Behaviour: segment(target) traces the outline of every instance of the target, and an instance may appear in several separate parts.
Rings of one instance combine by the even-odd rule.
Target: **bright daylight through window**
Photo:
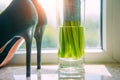
[[[101,34],[102,36],[101,31],[102,29],[101,24],[102,26],[101,17],[101,0],[85,0],[85,27],[84,25],[85,31],[85,48],[88,49],[101,49],[102,47]],[[49,49],[57,49],[58,45],[58,28],[57,24],[56,7],[56,0],[39,0],[40,3],[45,11],[47,16],[47,20],[48,22],[45,29],[42,42],[42,49],[48,50]],[[2,0],[4,1],[0,2],[0,11],[4,9],[3,8],[7,5],[11,3],[9,2],[12,0]],[[19,49],[20,50],[25,50],[25,44],[22,44]],[[36,44],[34,39],[32,46],[34,50],[36,48]]]

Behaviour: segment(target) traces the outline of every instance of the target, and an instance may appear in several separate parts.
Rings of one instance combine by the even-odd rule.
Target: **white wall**
[[[112,22],[112,27],[113,37],[112,35],[113,43],[113,56],[116,60],[120,62],[120,0],[112,0],[113,4],[113,11],[112,18],[113,24]]]

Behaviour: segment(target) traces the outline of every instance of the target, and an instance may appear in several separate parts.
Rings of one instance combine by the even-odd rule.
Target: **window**
[[[85,4],[85,44],[86,48],[85,55],[85,62],[99,63],[108,62],[115,62],[120,60],[120,58],[116,55],[119,55],[120,50],[117,48],[115,47],[119,47],[117,43],[120,39],[115,35],[117,34],[116,29],[119,33],[119,31],[116,26],[120,26],[119,22],[117,22],[120,21],[119,14],[116,13],[120,13],[119,8],[119,0],[113,1],[115,0],[84,0],[86,1]],[[45,63],[57,63],[57,54],[54,53],[57,53],[58,39],[58,33],[56,25],[56,15],[55,17],[56,9],[56,0],[39,0],[39,1],[45,10],[47,14],[48,22],[47,26],[46,24],[46,29],[44,33],[42,48],[42,62]],[[11,63],[16,64],[25,64],[25,54],[15,54],[15,56],[11,62]],[[32,63],[36,64],[36,54],[32,54]],[[35,43],[34,41],[33,46],[33,53],[37,53],[36,52],[34,52],[35,48]],[[18,50],[19,51],[15,53],[25,53],[23,50],[23,52]],[[24,44],[23,44],[20,49],[24,49]],[[24,58],[21,61],[20,57]],[[114,19],[115,21],[111,21]],[[118,21],[117,21],[116,21],[117,18]],[[114,30],[113,28],[114,25]],[[48,8],[49,6],[49,10]],[[50,13],[50,17],[49,15]],[[47,57],[47,61],[46,59]],[[17,61],[19,62],[16,62]]]
[[[101,18],[100,14],[101,16],[100,10],[101,12],[101,0],[85,0],[85,45],[86,49],[95,49],[100,48],[98,49],[102,48],[101,43],[102,42],[101,39],[101,26],[102,28],[101,23]],[[46,12],[48,23],[46,26],[46,28],[43,36],[42,45],[42,49],[57,49],[58,45],[58,33],[57,29],[58,25],[57,27],[56,10],[56,0],[45,0],[47,1],[43,0],[39,0],[40,3]],[[33,40],[33,48],[35,49],[36,47],[35,40]],[[25,49],[25,45],[24,44],[19,48],[24,49]],[[93,2],[95,3],[93,6]],[[83,6],[83,1],[82,4]]]

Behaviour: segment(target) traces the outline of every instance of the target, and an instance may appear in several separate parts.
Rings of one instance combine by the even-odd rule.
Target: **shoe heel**
[[[33,3],[35,7],[38,14],[38,24],[37,24],[35,32],[34,37],[36,41],[37,53],[37,69],[41,69],[41,47],[42,43],[41,45],[42,41],[42,37],[45,29],[45,25],[47,24],[47,18],[44,10],[40,4],[39,4],[38,0],[32,0]]]
[[[43,34],[44,30],[43,28],[42,30],[43,27],[36,26],[40,28],[38,29],[36,29],[34,37],[36,41],[37,53],[37,69],[41,69],[41,51],[42,39]]]
[[[26,45],[26,77],[30,77],[31,71],[31,50],[32,42],[34,34],[34,29],[35,31],[34,27],[35,28],[34,26],[32,27],[21,34],[20,35],[25,39]]]

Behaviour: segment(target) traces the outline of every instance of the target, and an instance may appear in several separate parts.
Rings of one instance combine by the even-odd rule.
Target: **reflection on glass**
[[[85,73],[79,74],[75,75],[77,74],[70,74],[66,76],[66,73],[65,75],[59,71],[58,74],[58,76],[59,80],[85,80],[84,77]],[[66,72],[67,72],[67,71],[66,70]]]

